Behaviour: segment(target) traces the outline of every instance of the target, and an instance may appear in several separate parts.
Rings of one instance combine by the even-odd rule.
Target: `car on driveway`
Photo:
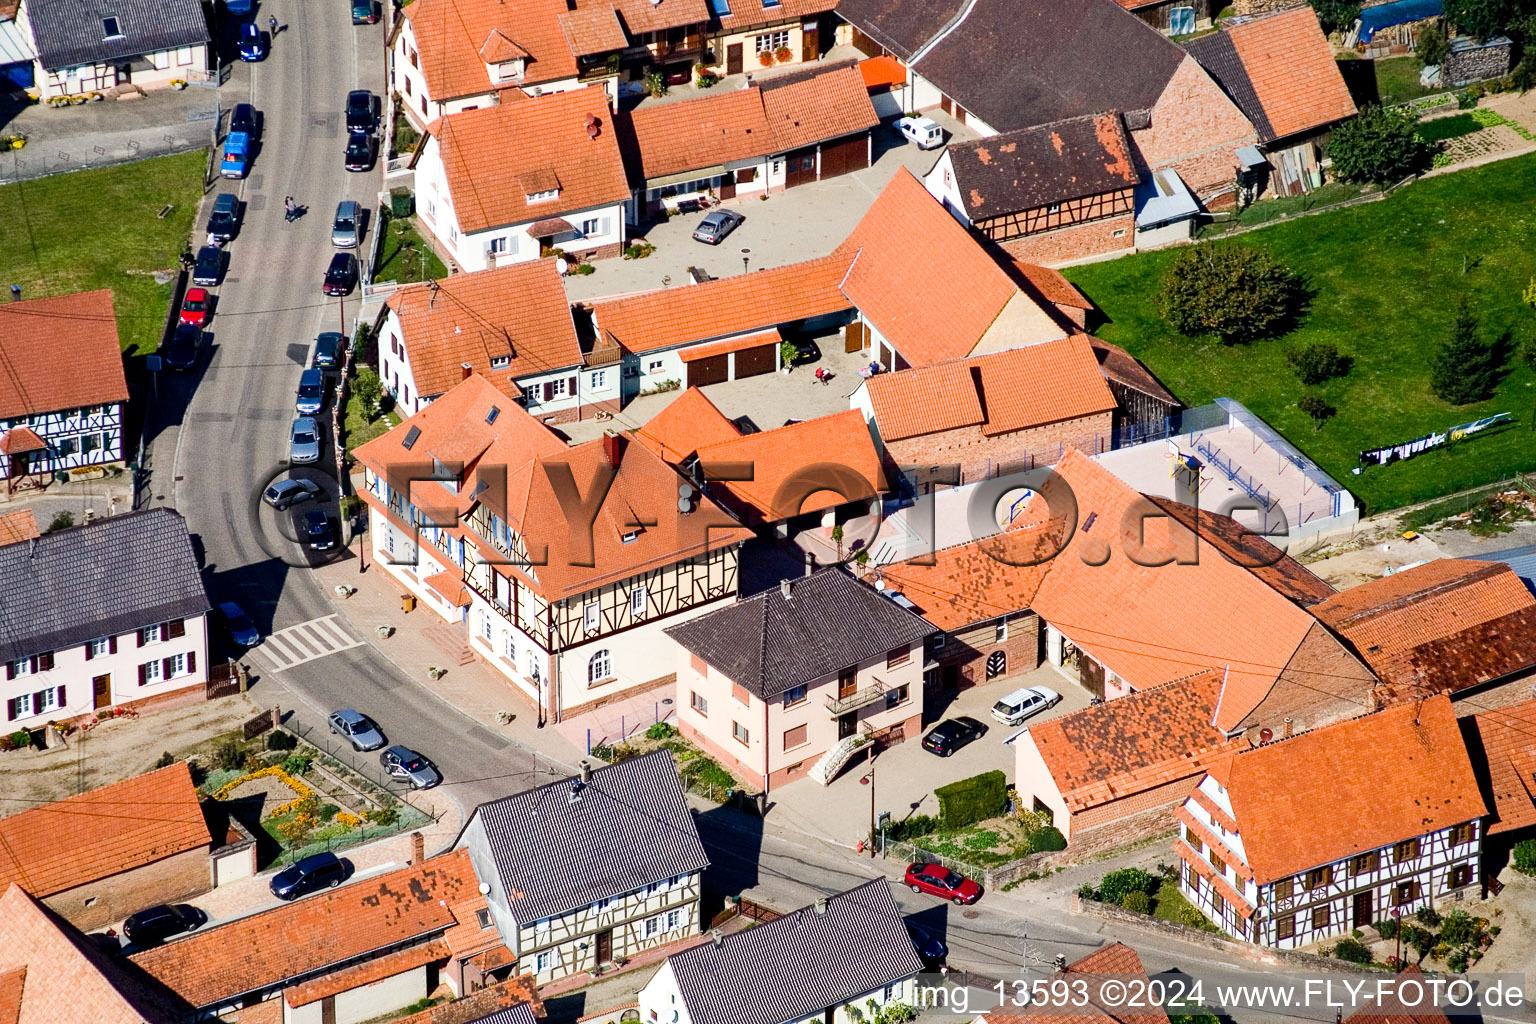
[[[209,287],[218,286],[223,270],[224,252],[216,246],[204,246],[199,249],[196,257],[192,274],[193,283],[200,286]]]
[[[343,709],[328,716],[329,731],[347,740],[356,751],[364,752],[379,749],[386,745],[386,740],[381,730],[370,718],[352,709]]]
[[[908,140],[914,143],[924,150],[935,148],[944,144],[944,132],[940,125],[928,117],[904,117],[895,122],[896,129]]]
[[[1036,714],[1055,706],[1063,699],[1060,694],[1043,685],[1015,690],[1002,698],[990,710],[991,717],[1007,725],[1016,726]]]
[[[962,747],[985,734],[988,727],[983,723],[966,715],[946,720],[934,727],[922,741],[922,748],[940,756],[948,757]]]
[[[258,134],[260,114],[252,103],[238,103],[233,107],[229,128],[229,132],[245,132],[254,140]]]
[[[344,881],[349,871],[349,864],[332,853],[326,852],[307,857],[275,875],[270,884],[270,891],[281,900],[290,901],[324,888],[334,888]]]
[[[210,305],[209,293],[201,287],[187,289],[179,315],[179,320],[181,324],[199,327],[205,326]]]
[[[802,339],[794,342],[795,352],[793,364],[798,366],[818,361],[821,357],[822,353],[817,342],[811,339]]]
[[[380,763],[387,774],[394,778],[407,782],[412,789],[425,789],[441,784],[442,778],[435,765],[421,754],[407,747],[396,745],[388,748],[380,756]]]
[[[716,210],[706,215],[691,235],[696,240],[713,245],[718,245],[746,219],[742,214],[729,210]]]
[[[344,336],[338,332],[322,332],[317,338],[312,367],[322,370],[337,370],[341,365],[345,342]]]
[[[381,105],[379,98],[368,90],[355,90],[348,93],[345,106],[345,124],[348,132],[373,132],[378,125]]]
[[[267,56],[268,42],[266,35],[255,24],[247,22],[241,26],[238,48],[239,57],[242,62],[259,62]]]
[[[124,923],[123,930],[128,942],[141,949],[159,945],[171,938],[196,929],[207,921],[207,916],[203,911],[188,905],[157,905],[134,913],[128,916]]]
[[[227,242],[233,238],[238,230],[239,201],[234,193],[221,193],[215,198],[207,227],[207,233],[214,241]]]
[[[253,622],[237,602],[220,602],[218,609],[235,643],[244,647],[253,647],[261,642],[261,634]]]
[[[270,506],[279,510],[285,510],[296,504],[323,498],[323,491],[320,486],[309,480],[301,478],[290,478],[273,483],[263,492],[263,500]]]
[[[173,370],[182,371],[190,370],[196,365],[203,333],[200,328],[184,324],[178,324],[174,330],[170,339],[162,349],[161,353],[165,366]]]
[[[350,294],[355,286],[357,278],[357,267],[355,258],[351,253],[341,252],[334,255],[326,271],[322,289],[325,294],[331,296],[344,296]]]
[[[323,551],[332,549],[335,544],[334,530],[330,518],[324,510],[317,508],[311,508],[303,513],[295,513],[294,519],[296,531],[301,542],[308,545],[312,550]]]
[[[344,156],[344,165],[348,172],[365,172],[373,168],[376,159],[378,140],[371,132],[354,131],[349,133]]]
[[[353,200],[343,200],[338,205],[333,222],[332,235],[332,245],[338,248],[355,248],[358,244],[360,212],[360,204]]]
[[[318,425],[314,417],[298,417],[292,422],[289,461],[293,464],[309,464],[318,463],[320,456],[320,446]]]
[[[301,415],[310,416],[320,413],[324,404],[324,379],[322,371],[315,369],[305,369],[301,374],[296,397],[296,411]]]
[[[974,881],[940,864],[915,863],[909,864],[905,874],[905,883],[915,892],[924,892],[943,897],[959,905],[970,905],[978,901],[983,892],[982,887]]]
[[[225,138],[220,169],[221,176],[228,179],[244,179],[249,172],[250,158],[250,136],[244,132],[232,132]]]
[[[375,24],[378,20],[378,10],[375,4],[375,0],[351,0],[351,10],[352,24],[357,25]]]

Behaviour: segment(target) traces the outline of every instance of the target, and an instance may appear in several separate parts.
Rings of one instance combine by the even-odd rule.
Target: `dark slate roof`
[[[510,1008],[499,1010],[489,1015],[475,1020],[472,1024],[538,1024],[537,1020],[529,1003],[524,1002]]]
[[[1218,32],[1186,42],[1183,46],[1223,88],[1242,112],[1254,125],[1261,139],[1272,142],[1276,135],[1230,34],[1226,32]]]
[[[1151,110],[1186,55],[1182,49],[1111,0],[979,0],[966,19],[912,67],[999,133],[1107,110],[1130,112]]]
[[[661,881],[703,869],[709,864],[669,751],[662,750],[593,770],[589,783],[579,788],[579,799],[570,799],[580,782],[571,778],[481,805],[476,812],[482,818],[495,864],[517,921],[523,926]]]
[[[1082,116],[951,145],[948,149],[960,195],[969,218],[979,220],[1133,187],[1141,180],[1121,117],[1113,112]]]
[[[211,38],[199,0],[27,0],[30,22],[43,68],[53,70],[94,63],[114,63],[162,50],[207,43]],[[116,17],[121,35],[106,39],[103,22],[106,17]]]
[[[678,643],[764,700],[772,699],[792,687],[819,679],[922,639],[935,631],[931,624],[856,580],[840,568],[789,581],[791,597],[784,598],[782,587],[776,587],[719,610],[665,630]]]
[[[203,615],[210,608],[184,519],[172,509],[158,508],[110,517],[88,525],[51,532],[34,539],[0,547],[0,662],[70,647],[95,638],[124,633],[165,620]]]
[[[923,969],[886,879],[880,878],[826,899],[825,914],[808,907],[756,927],[689,948],[668,958],[691,1024],[773,1024],[802,1019],[918,974]]]
[[[840,0],[837,9],[837,14],[906,62],[926,43],[962,13],[968,0]]]

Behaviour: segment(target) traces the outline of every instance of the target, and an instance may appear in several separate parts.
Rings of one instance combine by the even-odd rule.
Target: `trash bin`
[[[401,595],[401,606],[403,612],[409,613],[415,610],[417,602],[416,595],[409,593],[405,593]]]

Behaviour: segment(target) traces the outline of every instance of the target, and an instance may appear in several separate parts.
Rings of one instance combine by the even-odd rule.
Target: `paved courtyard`
[[[666,221],[631,229],[631,238],[639,236],[656,247],[655,254],[640,260],[609,259],[596,261],[593,275],[566,277],[566,291],[572,301],[686,285],[689,267],[699,267],[717,279],[825,255],[842,242],[900,167],[920,176],[931,168],[940,151],[923,151],[905,141],[890,124],[875,128],[872,166],[860,171],[776,193],[766,199],[752,197],[726,201],[723,205],[744,214],[747,220],[716,247],[693,241],[691,234],[704,213],[676,216]],[[954,141],[975,138],[977,133],[934,111],[933,115]]]
[[[944,759],[923,750],[917,736],[882,752],[875,761],[875,811],[890,811],[897,821],[913,814],[938,814],[938,803],[933,788],[992,770],[1002,770],[1012,780],[1015,762],[1013,747],[1003,742],[1021,727],[1009,727],[991,718],[989,710],[1001,696],[1023,686],[1045,685],[1064,697],[1056,707],[1024,724],[1033,725],[1088,706],[1091,695],[1048,662],[1032,672],[1012,676],[960,692],[947,703],[925,702],[923,735],[940,720],[965,715],[987,724],[987,733]],[[864,760],[854,761],[826,788],[805,777],[770,793],[769,821],[820,839],[850,847],[868,832],[871,790],[859,781],[869,770]]]

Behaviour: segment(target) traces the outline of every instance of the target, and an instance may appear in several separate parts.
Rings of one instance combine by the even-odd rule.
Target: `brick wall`
[[[1074,813],[1072,817],[1072,842],[1102,847],[1134,840],[1142,836],[1168,830],[1173,827],[1173,812],[1187,798],[1204,771],[1195,771],[1184,777],[1145,791]]]
[[[594,419],[597,413],[602,412],[615,414],[621,411],[623,404],[623,399],[611,399],[593,402],[584,402],[577,407],[560,410],[550,415],[536,416],[544,424],[561,424]]]
[[[210,848],[203,846],[47,897],[43,902],[77,927],[86,931],[114,925],[130,914],[154,905],[182,900],[208,891],[211,887]]]
[[[991,437],[984,435],[979,427],[966,427],[923,435],[885,444],[889,456],[899,465],[919,467],[919,485],[923,483],[922,467],[960,464],[963,483],[985,479],[1000,466],[1050,465],[1058,461],[1065,447],[1076,447],[1091,455],[1108,449],[1112,442],[1113,411],[1101,413]]]
[[[674,687],[676,682],[676,673],[671,673],[607,695],[599,699],[561,709],[554,721],[564,721],[597,709],[613,702],[662,688]]]
[[[990,622],[974,629],[958,630],[948,634],[943,648],[933,652],[941,667],[938,674],[942,681],[945,666],[958,665],[958,688],[963,690],[986,682],[985,664],[994,651],[1001,650],[1006,654],[1006,669],[1000,679],[1032,671],[1040,665],[1040,624],[1038,615],[1027,612],[1009,618],[1007,640],[997,641],[995,624]]]
[[[1256,143],[1257,137],[1252,125],[1193,58],[1187,55],[1151,111],[1151,127],[1130,134],[1146,165],[1154,170],[1172,167],[1196,196],[1203,199],[1232,188],[1236,171],[1235,149]]]
[[[1364,713],[1371,708],[1370,692],[1375,683],[1374,676],[1320,624],[1314,623],[1269,692],[1240,723],[1253,731],[1257,743],[1257,729],[1270,728],[1276,738],[1284,736],[1285,718],[1290,717],[1292,731],[1298,732]]]
[[[1134,216],[1126,215],[1068,227],[1001,242],[1001,247],[1015,258],[1046,266],[1105,253],[1131,249],[1134,242]]]

